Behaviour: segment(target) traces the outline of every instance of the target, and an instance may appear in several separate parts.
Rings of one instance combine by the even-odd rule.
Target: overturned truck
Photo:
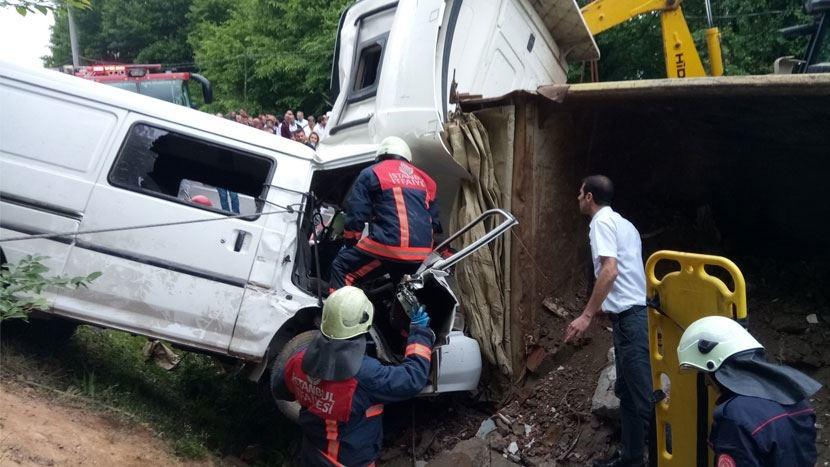
[[[513,211],[520,223],[510,236],[477,253],[458,267],[456,286],[461,295],[466,325],[479,342],[484,359],[513,380],[523,376],[528,347],[535,341],[542,299],[571,292],[587,273],[586,224],[574,206],[580,179],[589,173],[604,172],[616,181],[619,193],[615,207],[631,218],[644,234],[646,254],[661,248],[728,254],[751,252],[798,254],[806,250],[784,251],[781,243],[815,249],[826,231],[807,222],[806,212],[820,212],[820,181],[827,163],[823,158],[829,77],[819,75],[734,77],[565,85],[567,64],[599,58],[598,50],[574,1],[536,0],[395,2],[391,0],[373,0],[356,3],[341,16],[332,69],[333,108],[329,134],[317,150],[319,160],[370,161],[375,145],[386,135],[402,136],[413,149],[415,161],[438,182],[444,222],[452,232],[485,210],[498,207]],[[684,237],[665,235],[688,228]],[[461,240],[469,243],[479,231]]]
[[[518,92],[496,99],[464,99],[460,108],[472,115],[458,126],[464,133],[477,126],[488,136],[494,174],[502,191],[502,206],[512,212],[520,222],[504,245],[504,334],[501,342],[492,342],[492,335],[480,337],[509,355],[513,378],[522,376],[528,345],[536,340],[544,297],[572,295],[584,277],[590,261],[587,248],[587,222],[581,218],[575,203],[582,176],[602,172],[616,181],[615,207],[638,226],[643,236],[644,256],[661,249],[703,252],[738,258],[756,257],[789,263],[826,259],[830,252],[823,244],[830,233],[830,224],[823,221],[830,211],[823,199],[829,167],[826,123],[830,117],[830,76],[826,75],[756,76],[543,86],[533,93]],[[467,154],[481,148],[474,138],[465,138]]]

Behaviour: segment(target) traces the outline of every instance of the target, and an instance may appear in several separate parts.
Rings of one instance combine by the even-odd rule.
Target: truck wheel
[[[286,365],[291,356],[302,349],[307,348],[311,341],[318,331],[313,330],[301,333],[289,340],[281,350],[274,360],[271,367],[270,384],[271,393],[274,399],[276,405],[280,412],[290,420],[296,423],[299,418],[300,405],[295,401],[288,401],[284,399],[286,390],[283,379],[283,372]]]

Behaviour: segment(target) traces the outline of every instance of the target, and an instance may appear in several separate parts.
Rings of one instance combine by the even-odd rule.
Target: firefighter
[[[343,235],[345,244],[332,263],[330,286],[330,291],[387,273],[391,274],[393,282],[397,283],[404,274],[414,273],[433,248],[433,235],[442,233],[436,196],[436,184],[427,174],[412,165],[412,155],[409,147],[405,141],[397,137],[387,137],[379,145],[375,164],[363,170],[358,176],[347,198],[345,230]],[[369,222],[368,236],[362,236],[364,225]]]
[[[301,405],[299,420],[303,433],[302,464],[306,466],[362,466],[373,465],[379,454],[382,440],[382,416],[384,403],[406,400],[418,394],[426,385],[431,363],[431,351],[435,336],[428,326],[429,317],[422,305],[412,313],[405,358],[401,365],[386,365],[365,354],[366,343],[365,334],[372,325],[373,306],[362,290],[348,286],[335,291],[327,300],[324,306],[320,333],[315,336],[306,349],[302,349],[289,358],[284,368],[283,379],[286,389]]]
[[[713,416],[713,422],[709,441],[714,450],[718,467],[787,466],[816,466],[817,453],[816,446],[815,413],[808,400],[822,385],[795,369],[770,363],[764,357],[763,346],[736,321],[722,316],[711,316],[697,320],[685,330],[679,342],[678,355],[681,368],[705,372],[708,383],[717,388],[719,394]]]

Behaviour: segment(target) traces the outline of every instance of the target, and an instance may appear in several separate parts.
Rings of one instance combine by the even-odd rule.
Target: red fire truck
[[[70,68],[72,73],[76,76],[163,100],[184,106],[193,107],[193,105],[187,84],[191,79],[201,84],[203,103],[210,103],[213,99],[211,84],[208,79],[198,73],[165,71],[160,64],[102,64]]]

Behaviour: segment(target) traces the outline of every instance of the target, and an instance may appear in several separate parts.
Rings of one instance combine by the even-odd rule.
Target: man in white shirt
[[[304,129],[308,126],[308,122],[305,118],[304,113],[303,111],[297,111],[296,118],[296,122],[300,127]]]
[[[328,123],[330,112],[327,112],[319,117],[314,131],[316,132],[321,140],[325,139],[328,135]]]
[[[565,343],[580,338],[600,312],[606,313],[612,322],[617,378],[614,391],[620,400],[622,435],[622,449],[609,459],[594,462],[594,466],[611,467],[642,466],[652,415],[653,403],[646,307],[646,285],[640,236],[633,224],[611,209],[610,204],[613,197],[613,183],[603,175],[593,175],[583,179],[578,198],[580,211],[591,219],[589,237],[596,281],[589,299],[581,315],[572,321],[566,330]]]

